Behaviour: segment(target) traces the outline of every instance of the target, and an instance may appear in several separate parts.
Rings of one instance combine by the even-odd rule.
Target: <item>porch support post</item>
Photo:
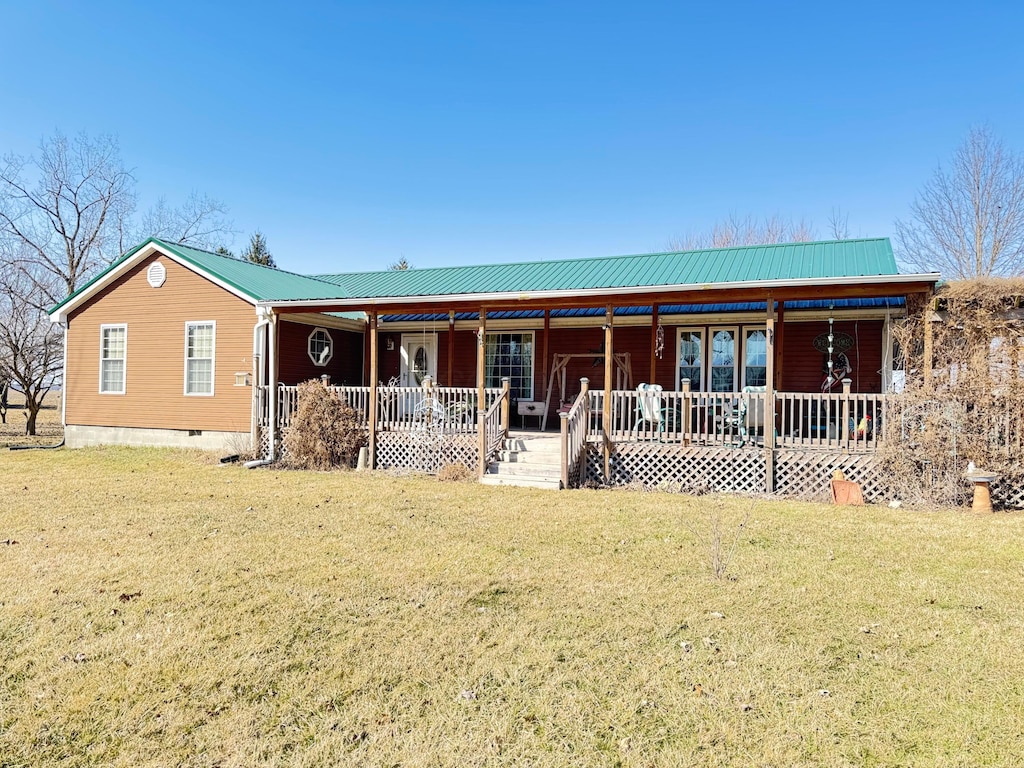
[[[657,360],[656,356],[657,342],[657,330],[659,323],[659,308],[657,304],[652,305],[651,330],[650,357],[650,377],[647,382],[655,385],[657,376]]]
[[[485,388],[486,364],[485,348],[486,344],[486,309],[480,308],[479,319],[477,353],[477,411],[478,433],[478,476],[482,478],[486,471],[486,412]]]
[[[775,334],[776,330],[775,313],[775,300],[769,292],[767,303],[766,332],[766,372],[764,414],[764,444],[766,492],[774,493],[774,486],[775,432],[776,428],[775,385]]]
[[[375,455],[378,409],[378,385],[379,373],[378,334],[378,318],[377,311],[372,311],[369,318],[369,410],[367,422],[368,426],[368,469],[375,469]]]
[[[604,346],[605,350],[603,422],[603,441],[604,473],[605,481],[610,482],[611,427],[612,417],[612,381],[614,374],[613,323],[614,309],[608,304],[606,311],[604,330]]]
[[[568,413],[559,410],[560,434],[560,479],[561,489],[569,489],[568,461]]]
[[[780,392],[783,388],[782,383],[784,359],[784,301],[778,301],[777,318],[775,332],[775,374],[774,389]]]
[[[507,377],[502,377],[502,394],[501,417],[501,425],[505,439],[508,439],[510,415],[510,379]]]
[[[544,310],[543,332],[542,351],[542,368],[541,366],[542,375],[540,381],[542,387],[547,380],[548,374],[549,348],[550,320],[550,310]],[[546,421],[546,410],[544,420]]]
[[[277,431],[279,420],[280,400],[278,382],[278,315],[271,310],[270,321],[268,329],[268,457],[271,462],[275,459],[276,449]]]
[[[448,343],[447,347],[448,351],[447,364],[447,377],[446,381],[448,387],[453,387],[453,381],[454,340],[455,326],[455,311],[450,309],[448,321]]]

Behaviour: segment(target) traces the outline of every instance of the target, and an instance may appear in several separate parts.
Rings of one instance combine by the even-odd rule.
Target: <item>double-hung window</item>
[[[101,325],[99,387],[99,393],[104,394],[126,394],[126,367],[127,325],[123,324],[115,325]]]
[[[533,377],[534,373],[533,350],[534,335],[531,331],[520,333],[488,333],[486,337],[486,387],[500,387],[502,378],[508,377],[510,381],[510,394],[513,399],[533,400]]]
[[[185,382],[184,391],[186,395],[200,395],[213,396],[214,390],[215,322],[210,321],[186,322],[185,343]]]

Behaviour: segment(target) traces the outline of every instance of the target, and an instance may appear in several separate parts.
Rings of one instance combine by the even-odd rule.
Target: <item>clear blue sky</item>
[[[119,135],[123,158],[135,172],[143,209],[163,194],[172,205],[196,190],[227,202],[237,229],[236,251],[256,227],[262,229],[280,266],[305,273],[380,268],[404,256],[416,267],[617,254],[666,249],[669,239],[706,230],[729,214],[805,218],[825,236],[830,209],[842,207],[854,236],[888,236],[921,185],[974,124],[987,122],[1013,149],[1024,150],[1023,3],[554,3],[540,2],[274,3],[0,0],[0,152],[28,153],[55,130]]]

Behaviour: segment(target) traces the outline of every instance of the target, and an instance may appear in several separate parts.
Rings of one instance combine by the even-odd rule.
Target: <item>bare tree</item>
[[[849,239],[849,218],[848,214],[844,214],[840,207],[832,207],[828,221],[829,234],[833,240],[844,240]]]
[[[743,217],[732,215],[727,219],[717,222],[709,233],[697,234],[671,240],[668,245],[670,250],[693,250],[705,248],[718,248],[786,242],[806,242],[815,239],[815,233],[813,225],[803,219],[796,221],[776,215],[759,220],[750,215]]]
[[[38,276],[31,277],[23,271],[6,270],[0,274],[0,382],[14,382],[24,395],[26,422],[26,434],[35,436],[37,416],[47,393],[59,378],[63,363],[62,329],[49,321],[45,314],[38,310],[40,285],[44,280]]]
[[[13,380],[24,391],[29,434],[35,434],[35,419],[46,393],[59,375],[62,362],[61,329],[49,323],[44,311],[72,293],[90,277],[120,255],[127,246],[149,234],[205,246],[216,237],[232,232],[223,217],[224,205],[194,192],[180,209],[169,209],[162,200],[143,219],[143,228],[153,228],[144,234],[135,227],[132,218],[136,203],[133,174],[123,166],[117,141],[111,135],[91,138],[84,134],[70,139],[59,133],[40,143],[39,153],[30,159],[9,154],[0,160],[0,381]]]
[[[1024,157],[1007,149],[988,127],[974,127],[955,152],[948,171],[940,165],[912,205],[910,220],[896,222],[896,240],[899,256],[907,265],[920,271],[938,270],[947,277],[965,279],[990,276],[1006,276],[1024,273]]]
[[[395,271],[406,271],[411,269],[412,267],[404,255],[399,258],[399,260],[389,265],[389,269]]]
[[[108,135],[92,139],[82,134],[72,140],[59,134],[41,143],[39,155],[31,160],[9,154],[0,163],[0,235],[8,244],[2,267],[17,272],[32,285],[31,296],[40,302],[39,308],[55,303],[75,290],[81,282],[120,253],[120,237],[135,206],[134,177],[122,165],[116,140]]]
[[[122,243],[122,251],[149,236],[202,248],[223,247],[223,240],[234,233],[232,223],[226,218],[227,208],[223,203],[208,196],[193,191],[180,207],[174,208],[169,207],[165,198],[161,198],[142,218],[141,227],[130,240]]]

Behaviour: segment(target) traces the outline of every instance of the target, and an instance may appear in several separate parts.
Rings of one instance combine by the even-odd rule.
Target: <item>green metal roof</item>
[[[704,286],[746,282],[886,276],[899,274],[889,240],[885,238],[748,246],[622,256],[489,265],[361,272],[305,276],[248,262],[151,237],[128,253],[78,291],[50,310],[52,315],[84,293],[149,244],[156,245],[256,302],[289,302],[369,299],[387,297],[452,296],[465,294],[567,291],[683,285]],[[361,313],[342,313],[347,317],[361,317]]]
[[[324,295],[335,297],[338,293],[338,287],[317,279],[245,261],[180,244],[167,242],[160,239],[151,237],[125,254],[77,291],[49,310],[53,314],[98,283],[102,282],[107,276],[150,244],[154,244],[246,296],[254,302],[273,299],[318,297]],[[343,313],[345,317],[361,317],[361,313]]]
[[[611,257],[475,266],[468,266],[317,275],[318,279],[337,285],[348,298],[365,298],[448,295],[500,292],[526,292],[668,285],[700,285],[770,280],[896,275],[898,271],[890,242],[886,238],[735,247]],[[316,296],[290,298],[322,298]]]

